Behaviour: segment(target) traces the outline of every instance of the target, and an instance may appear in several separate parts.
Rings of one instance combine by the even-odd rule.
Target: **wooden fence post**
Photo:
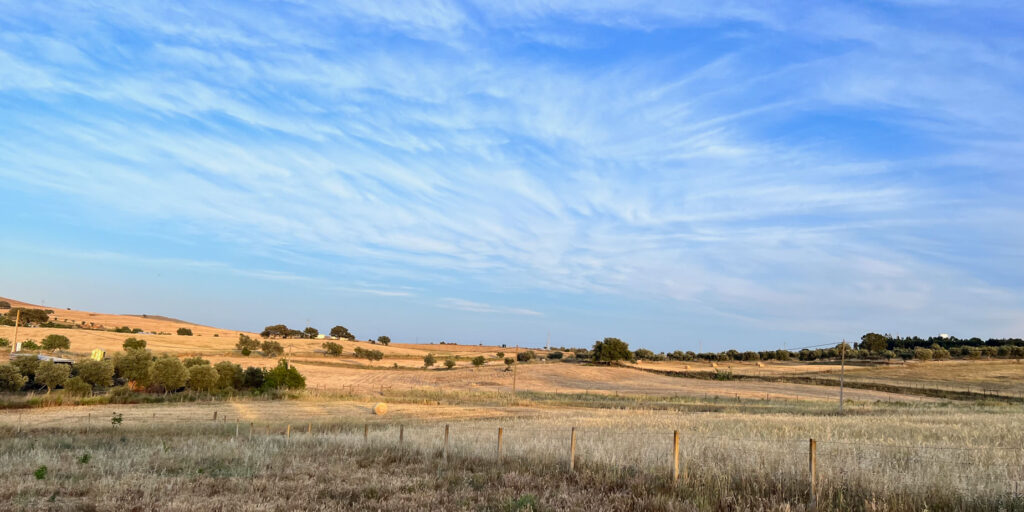
[[[502,458],[503,444],[503,427],[498,427],[497,448],[497,458],[500,463]]]
[[[399,440],[399,445],[403,444],[404,440],[404,424],[400,425]]]
[[[213,416],[213,421],[216,421],[218,416],[218,411],[214,411]]]
[[[575,468],[576,439],[576,427],[572,427],[571,432],[569,462],[568,469],[569,467],[569,472],[573,472]]]
[[[364,442],[367,442],[368,440],[368,423],[364,424]]]
[[[812,510],[817,510],[816,476],[816,442],[813,438],[809,440],[809,472],[810,494],[809,508]]]
[[[444,433],[443,451],[442,453],[444,461],[447,462],[448,460],[448,451],[449,429],[449,425],[446,423]]]
[[[250,441],[252,439],[254,427],[254,422],[250,422],[249,437]]]
[[[238,419],[236,417],[236,425],[235,434],[235,438],[238,438],[239,434],[239,427],[240,427]]]
[[[311,434],[312,432],[312,426],[311,421],[308,425],[307,432],[307,434]]]
[[[675,429],[673,437],[673,461],[672,478],[673,482],[678,481],[679,475],[679,431]]]
[[[286,430],[286,440],[290,440],[291,425],[289,424],[288,423]]]

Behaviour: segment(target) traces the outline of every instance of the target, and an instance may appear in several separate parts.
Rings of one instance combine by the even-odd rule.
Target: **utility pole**
[[[839,406],[839,413],[842,414],[843,412],[843,402],[844,384],[845,362],[845,351],[846,343],[844,338],[841,345],[841,366],[840,383]]]

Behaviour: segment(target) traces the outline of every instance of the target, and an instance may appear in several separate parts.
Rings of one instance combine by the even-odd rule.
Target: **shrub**
[[[504,362],[508,368],[515,364],[515,359],[511,357],[506,357],[504,358]]]
[[[218,379],[216,385],[217,389],[240,389],[244,383],[244,374],[241,366],[227,361],[222,361],[217,363],[214,367],[218,374]]]
[[[342,355],[344,347],[340,343],[334,342],[326,342],[321,345],[326,351],[328,355],[337,356]]]
[[[18,370],[20,374],[32,379],[35,375],[40,362],[36,357],[17,357],[11,360],[11,364]]]
[[[199,356],[194,356],[189,358],[184,359],[182,362],[186,368],[190,368],[194,366],[203,365],[207,365],[207,366],[211,364],[209,360],[206,360]]]
[[[193,333],[191,329],[182,327],[183,328],[178,328],[176,332],[178,336],[193,336]]]
[[[41,345],[44,350],[52,351],[59,349],[63,349],[67,350],[70,349],[70,341],[68,337],[57,334],[52,334],[47,336],[42,340]]]
[[[552,351],[554,352],[550,352],[547,356],[548,359],[558,360],[563,358],[564,354],[560,351]]]
[[[479,367],[485,364],[485,357],[481,355],[482,356],[477,356],[473,358],[471,362],[475,367]]]
[[[391,340],[390,337],[386,336],[380,336],[377,338],[377,342],[381,344],[386,346],[390,344]]]
[[[335,338],[353,340],[356,338],[347,328],[343,326],[338,325],[333,327],[330,331],[330,335]]]
[[[504,352],[497,352],[496,355],[497,357],[502,358],[506,355],[505,354]]]
[[[575,349],[571,352],[573,352],[576,359],[583,360],[587,360],[591,359],[593,355],[591,351],[584,349]]]
[[[243,373],[243,387],[249,389],[258,389],[262,387],[266,379],[266,369],[255,367],[248,367]]]
[[[35,351],[40,349],[40,346],[30,339],[22,342],[21,346],[22,350],[27,351]]]
[[[123,327],[118,327],[113,329],[113,332],[118,333],[132,333],[132,329],[131,328],[126,326],[121,326]]]
[[[8,347],[10,346],[10,342],[8,339],[0,337],[0,347]]]
[[[525,351],[517,353],[516,357],[517,361],[523,362],[527,362],[535,358],[535,353],[530,350]]]
[[[354,350],[354,356],[361,358],[365,358],[369,360],[374,361],[383,359],[384,355],[382,351],[376,350],[372,350],[364,349],[360,347],[356,347]]]
[[[0,309],[9,309],[12,307],[11,306],[10,302],[6,301],[0,301]]]
[[[17,321],[20,311],[20,325],[24,326],[30,324],[39,324],[47,322],[49,319],[49,315],[45,310],[39,309],[32,309],[19,307],[15,307],[9,309],[5,315],[13,321]]]
[[[751,351],[747,351],[742,353],[741,357],[743,361],[759,361],[761,356],[756,352]]]
[[[429,368],[429,367],[433,366],[436,362],[436,358],[435,357],[432,353],[428,353],[423,359],[424,363],[424,366]]]
[[[449,357],[445,359],[444,364],[448,370],[456,366],[456,361],[453,357]]]
[[[44,361],[39,364],[34,380],[39,384],[47,387],[47,393],[58,387],[62,387],[69,377],[71,372],[71,366],[64,364],[58,364],[51,361]]]
[[[114,359],[115,367],[119,376],[142,387],[148,386],[152,381],[153,359],[152,353],[146,349],[140,349],[116,354]]]
[[[196,365],[189,368],[188,371],[189,375],[187,385],[188,388],[196,391],[207,392],[211,392],[217,385],[219,378],[219,374],[214,368],[208,365]]]
[[[113,385],[113,378],[115,370],[112,362],[108,361],[98,361],[90,359],[78,361],[73,368],[77,376],[81,378],[84,382],[94,387],[109,387]]]
[[[42,465],[34,471],[34,477],[38,480],[43,480],[47,477],[48,469],[46,465]]]
[[[273,341],[267,341],[262,342],[261,349],[265,357],[276,357],[282,355],[284,352],[284,348],[279,342]]]
[[[246,335],[247,334],[239,333],[239,339],[235,347],[244,353],[247,349],[251,354],[251,351],[258,350],[260,347],[260,342],[257,340]]]
[[[251,355],[252,351],[248,348],[242,348],[240,354],[243,356],[247,357]]]
[[[64,385],[65,392],[69,395],[79,397],[91,395],[93,387],[80,377],[76,376],[67,380]]]
[[[933,351],[929,349],[921,347],[916,347],[913,352],[915,358],[919,360],[924,361],[931,360],[933,356]]]
[[[289,365],[285,359],[281,359],[275,368],[267,372],[265,381],[262,387],[273,389],[305,389],[305,378],[299,373],[297,369]]]
[[[28,378],[22,375],[18,368],[10,364],[0,364],[0,391],[17,392],[28,382]]]
[[[145,349],[147,345],[147,340],[131,337],[124,340],[123,345],[122,344],[124,350],[130,350]]]
[[[949,351],[942,347],[937,344],[933,344],[931,348],[933,354],[933,358],[937,360],[945,359],[949,359],[951,355]]]
[[[608,362],[631,359],[632,355],[626,343],[617,338],[604,338],[604,340],[596,342],[593,347],[593,359],[602,362]]]
[[[978,359],[981,357],[982,353],[981,349],[974,347],[963,347],[961,352],[968,357],[972,359]]]
[[[188,367],[176,357],[170,356],[165,356],[160,358],[154,363],[152,373],[153,383],[161,387],[165,392],[174,392],[186,385],[190,375]]]
[[[650,350],[642,348],[636,350],[633,354],[635,359],[641,360],[652,360],[655,358],[655,354]]]

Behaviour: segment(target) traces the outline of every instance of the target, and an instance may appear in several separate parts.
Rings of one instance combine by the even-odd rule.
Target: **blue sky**
[[[396,340],[543,345],[585,346],[607,335],[656,350],[767,349],[855,339],[868,330],[907,335],[1024,336],[1024,35],[1024,10],[1005,2],[712,2],[280,2],[0,2],[0,172],[4,233],[0,241],[0,296],[105,312],[163,314],[225,327],[257,330],[270,323],[327,328],[340,322],[361,337],[389,335]]]

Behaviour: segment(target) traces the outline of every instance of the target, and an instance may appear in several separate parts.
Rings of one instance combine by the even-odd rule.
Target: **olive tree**
[[[164,393],[177,391],[185,385],[189,377],[189,372],[187,367],[177,357],[169,356],[160,357],[154,364],[152,374],[154,383],[164,389]]]
[[[39,366],[36,372],[35,381],[40,384],[46,386],[48,393],[58,387],[63,386],[70,376],[71,368],[68,364],[58,364],[51,361],[43,361]]]

